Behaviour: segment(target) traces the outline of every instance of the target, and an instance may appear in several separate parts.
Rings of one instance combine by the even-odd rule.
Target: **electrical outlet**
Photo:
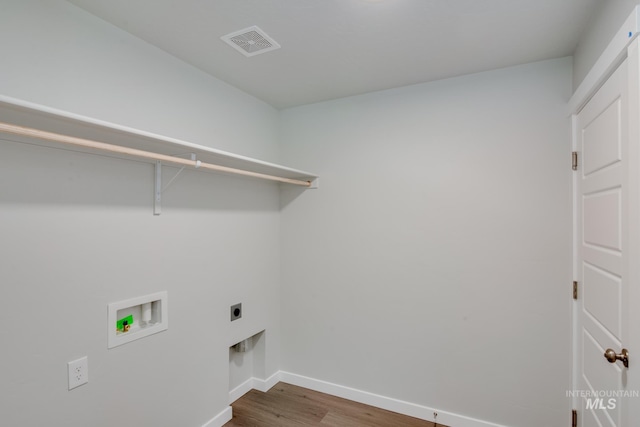
[[[85,357],[69,362],[68,363],[68,380],[69,378],[68,387],[69,390],[73,389],[88,382],[88,359],[86,355]]]
[[[230,307],[230,321],[234,321],[241,318],[242,316],[242,305],[243,304],[239,303]]]

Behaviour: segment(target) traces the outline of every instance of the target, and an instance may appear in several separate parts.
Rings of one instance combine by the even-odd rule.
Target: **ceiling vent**
[[[256,26],[253,26],[221,37],[221,39],[246,56],[249,57],[268,52],[280,48],[279,44]]]

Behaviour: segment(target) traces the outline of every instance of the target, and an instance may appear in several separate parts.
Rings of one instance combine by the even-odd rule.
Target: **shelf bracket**
[[[154,200],[154,215],[161,215],[161,208],[162,194],[178,177],[185,168],[185,166],[181,167],[178,171],[164,187],[164,189],[162,185],[162,164],[160,161],[156,161],[155,168],[155,177]],[[199,168],[201,162],[196,160],[196,156],[193,152],[188,154],[189,159],[196,162],[196,168]],[[176,157],[186,157],[182,156],[176,155]]]

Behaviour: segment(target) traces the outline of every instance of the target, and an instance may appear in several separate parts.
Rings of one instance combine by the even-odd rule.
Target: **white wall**
[[[590,20],[582,35],[579,43],[574,54],[573,70],[573,83],[574,89],[576,89],[595,63],[615,34],[620,28],[635,6],[640,3],[640,0],[608,0],[600,2],[599,7]]]
[[[0,23],[2,34],[0,41],[3,59],[0,63],[0,93],[76,113],[240,154],[277,162],[277,110],[266,104],[196,69],[152,46],[64,1],[58,0],[2,0]]]
[[[572,403],[564,396],[571,383],[571,216],[570,124],[565,105],[571,93],[571,58],[566,58],[290,109],[282,112],[283,161],[320,174],[322,188],[282,207],[283,312],[282,369],[296,374],[508,426],[529,427],[565,425]]]
[[[112,426],[117,425],[200,426],[226,407],[229,387],[229,345],[266,328],[266,367],[252,367],[268,376],[281,367],[287,371],[511,426],[564,425],[570,403],[563,397],[570,384],[570,334],[568,288],[571,279],[569,125],[565,110],[570,90],[570,59],[557,60],[292,109],[282,112],[283,158],[278,159],[279,112],[60,0],[3,0],[0,16],[0,93],[120,124],[321,173],[321,189],[281,203],[276,185],[204,173],[186,172],[165,192],[161,217],[152,217],[152,168],[147,164],[0,141],[0,335],[4,349],[0,369],[0,423],[10,425]],[[106,349],[106,303],[168,289],[171,320],[169,331],[111,350]],[[90,384],[67,392],[66,362],[88,354]],[[243,301],[243,320],[229,324],[229,305]],[[280,366],[280,297],[283,301],[284,359]],[[550,348],[568,357],[561,359],[549,357]],[[492,348],[507,355],[496,359]],[[285,285],[279,294],[282,267]]]
[[[200,427],[227,407],[229,386],[229,345],[266,328],[267,361],[261,370],[269,376],[279,368],[279,294],[280,272],[279,245],[279,189],[273,184],[200,172],[185,172],[164,194],[162,216],[152,216],[153,167],[146,163],[19,144],[3,135],[0,142],[0,331],[2,351],[0,369],[0,425],[28,427],[46,425],[75,427],[152,426]],[[0,15],[0,93],[104,120],[268,160],[277,160],[278,111],[60,0],[3,0]],[[107,303],[163,290],[169,293],[170,330],[107,351]],[[88,355],[90,384],[67,392],[67,361]],[[229,323],[229,305],[243,301],[243,319]],[[170,178],[176,169],[165,167],[165,177]]]

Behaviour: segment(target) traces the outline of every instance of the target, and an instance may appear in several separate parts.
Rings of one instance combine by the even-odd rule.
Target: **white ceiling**
[[[72,3],[220,79],[278,108],[283,108],[547,59],[572,55],[582,31],[600,0],[108,0],[67,0]],[[222,41],[220,36],[257,25],[283,47],[277,50],[247,58]]]

